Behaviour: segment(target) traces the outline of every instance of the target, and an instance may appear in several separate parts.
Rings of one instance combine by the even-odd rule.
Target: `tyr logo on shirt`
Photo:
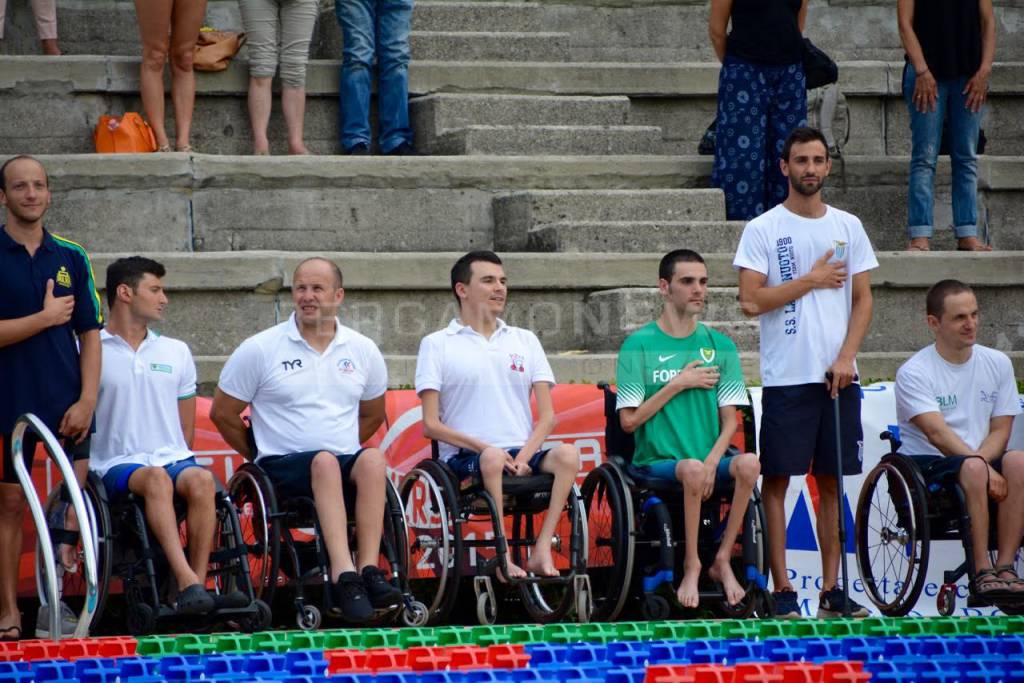
[[[65,266],[61,266],[58,271],[56,275],[56,283],[61,286],[65,287],[70,288],[72,283],[70,274],[67,270]]]
[[[291,370],[297,368],[302,368],[302,363],[301,359],[296,359],[291,361],[282,361],[282,365],[286,371]]]
[[[525,373],[524,362],[524,358],[521,354],[509,354],[511,362],[510,366],[510,370],[516,372]]]
[[[355,372],[355,366],[352,360],[348,358],[344,358],[339,360],[337,364],[337,368],[344,374],[351,374]]]

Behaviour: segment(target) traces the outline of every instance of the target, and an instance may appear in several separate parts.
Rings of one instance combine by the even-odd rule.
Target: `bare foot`
[[[508,578],[517,579],[525,578],[528,574],[524,570],[509,560],[506,561],[508,573]],[[500,583],[508,583],[508,579],[504,577],[499,564],[496,574]]]
[[[912,238],[906,251],[930,251],[929,239],[925,237]]]
[[[684,570],[684,575],[677,591],[677,599],[684,608],[696,608],[699,603],[699,592],[698,585],[700,570],[700,564],[695,567],[689,567]]]
[[[297,146],[289,145],[289,154],[294,155],[308,155],[309,153],[308,149],[306,148],[304,144],[301,144]]]
[[[559,576],[559,572],[555,565],[551,556],[550,551],[544,552],[537,550],[535,547],[526,565],[527,571],[534,573],[536,575],[544,577],[555,577]]]
[[[738,604],[745,596],[745,590],[738,582],[733,572],[729,561],[716,558],[708,572],[709,577],[715,581],[722,584],[726,598],[727,603],[732,606]]]
[[[957,250],[962,251],[989,252],[992,251],[992,247],[983,243],[976,237],[967,237],[963,238],[959,238],[958,243]]]

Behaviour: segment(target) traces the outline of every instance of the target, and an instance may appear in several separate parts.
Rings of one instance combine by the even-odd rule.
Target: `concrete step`
[[[504,253],[511,292],[507,321],[535,330],[548,351],[616,351],[624,336],[655,315],[658,305],[650,298],[661,254],[548,254]],[[168,266],[167,286],[170,300],[162,330],[191,344],[196,355],[224,356],[248,336],[287,317],[291,310],[290,275],[296,264],[310,252],[228,252],[193,254],[153,252],[146,253]],[[1024,350],[1024,331],[1019,312],[1024,306],[1024,271],[1020,267],[1022,252],[981,254],[880,252],[880,268],[872,273],[875,317],[862,349],[875,353],[918,349],[931,342],[931,333],[922,321],[924,293],[938,278],[952,277],[973,283],[982,309],[979,341],[1006,350]],[[327,253],[340,264],[345,276],[347,295],[341,314],[342,321],[374,339],[386,353],[415,354],[422,336],[444,326],[455,313],[448,280],[450,266],[461,253],[443,252],[417,253]],[[706,254],[711,280],[716,287],[729,288],[737,282],[729,254]],[[751,320],[712,320],[733,336],[742,350],[756,350],[757,332]],[[93,253],[93,266],[101,283],[108,264],[117,254]],[[730,294],[723,288],[713,299],[720,315],[727,315]],[[647,293],[629,290],[642,287]]]
[[[597,291],[587,296],[587,303],[592,309],[591,315],[595,318],[609,316],[613,310],[620,329],[636,329],[659,316],[662,310],[663,301],[658,287],[628,287]],[[701,319],[710,323],[715,322],[741,321],[745,319],[738,302],[738,286],[712,286],[708,288],[704,311],[701,315]]]
[[[568,38],[570,34],[555,32],[436,31],[414,31],[410,35],[410,46],[412,57],[416,60],[449,61],[483,60],[505,62],[569,62]]]
[[[424,151],[429,154],[452,155],[513,155],[517,156],[618,155],[656,154],[661,146],[661,128],[646,126],[587,126],[519,125],[509,126],[473,125],[447,133],[436,138]],[[423,150],[423,143],[418,143],[417,147]]]
[[[495,244],[498,249],[522,250],[527,244],[530,231],[541,225],[568,221],[643,221],[676,220],[712,221],[724,219],[724,199],[720,190],[594,190],[584,191],[556,190],[518,192],[494,199]]]
[[[539,225],[529,230],[527,237],[527,249],[533,251],[585,252],[666,252],[683,244],[699,252],[726,251],[737,244],[745,223],[736,221],[607,221],[603,222],[562,222]]]

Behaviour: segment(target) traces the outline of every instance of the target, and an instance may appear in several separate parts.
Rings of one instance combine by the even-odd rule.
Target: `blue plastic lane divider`
[[[741,640],[732,640],[727,642],[726,660],[731,664],[742,662],[761,661],[765,661],[765,650],[763,641]]]
[[[806,657],[806,646],[802,639],[774,638],[770,638],[763,641],[765,659],[772,662],[797,662]]]
[[[326,676],[327,664],[323,651],[311,650],[289,652],[285,654],[285,669],[295,676],[300,676],[322,678]]]
[[[35,681],[77,681],[74,663],[65,661],[51,660],[39,662],[33,668]]]

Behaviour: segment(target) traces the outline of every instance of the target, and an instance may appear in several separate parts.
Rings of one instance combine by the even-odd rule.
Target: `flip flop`
[[[927,252],[931,251],[930,247],[926,247],[918,245],[910,245],[905,251],[912,252]]]
[[[977,244],[972,247],[962,247],[958,246],[956,251],[971,252],[992,252],[993,250],[990,245],[981,244]]]
[[[13,642],[21,640],[22,630],[20,626],[12,626],[6,628],[0,629],[0,642]],[[16,633],[11,636],[10,632],[15,631]]]

